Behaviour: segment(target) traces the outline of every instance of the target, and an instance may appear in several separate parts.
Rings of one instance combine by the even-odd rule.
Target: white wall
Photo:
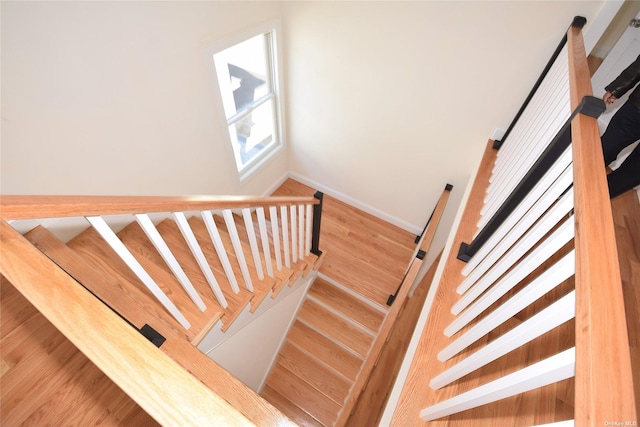
[[[237,331],[228,330],[227,334],[233,334],[221,344],[206,353],[213,360],[257,393],[261,392],[287,334],[295,319],[297,312],[304,301],[306,293],[316,276],[316,274],[309,277],[299,279],[293,287],[282,291],[292,290],[285,295],[279,295],[277,303],[263,312],[259,308],[249,323]]]
[[[3,194],[262,194],[288,170],[361,203],[412,231],[421,229],[447,182],[455,187],[431,257],[441,248],[470,173],[494,127],[507,127],[574,14],[592,18],[603,1],[503,2],[460,1],[366,2],[2,2],[1,6],[2,58],[2,130],[0,189]],[[237,181],[230,154],[225,145],[226,131],[213,90],[209,48],[260,23],[283,17],[288,152],[281,152],[267,167],[242,185]]]
[[[241,185],[237,180],[230,151],[225,146],[226,128],[213,91],[212,66],[207,51],[211,46],[263,22],[280,18],[281,2],[2,2],[1,6],[2,58],[2,114],[1,189],[3,194],[137,194],[156,195],[223,194],[260,194],[287,171],[287,159],[284,150],[260,173]]]
[[[446,183],[454,184],[454,190],[434,247],[442,248],[467,181],[495,127],[507,127],[575,15],[582,15],[591,19],[601,6],[601,1],[503,2],[460,1],[376,2],[320,2],[284,2],[288,87],[287,107],[290,147],[290,169],[295,173],[325,185],[397,219],[396,223],[422,228]]]

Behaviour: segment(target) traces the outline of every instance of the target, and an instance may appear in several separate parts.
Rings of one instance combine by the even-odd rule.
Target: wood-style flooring
[[[574,383],[573,378],[490,404],[482,406],[431,422],[422,421],[418,415],[421,409],[434,403],[456,395],[472,387],[496,378],[554,353],[566,346],[572,346],[574,341],[575,324],[572,320],[559,328],[536,339],[534,346],[523,347],[492,363],[482,372],[471,374],[457,386],[450,386],[435,392],[428,390],[429,378],[441,372],[442,368],[433,368],[432,348],[443,348],[428,337],[435,337],[442,333],[442,328],[427,324],[410,374],[393,419],[393,426],[411,426],[474,427],[478,425],[499,427],[508,426],[537,425],[566,420],[574,418],[573,402],[574,396]],[[635,192],[629,192],[611,201],[612,205],[628,327],[637,412],[640,413],[640,312],[638,308],[640,301],[640,204]],[[450,319],[448,309],[451,305],[448,296],[438,293],[431,318],[446,318],[442,323],[446,325]],[[509,321],[515,327],[521,319],[519,315]],[[573,287],[569,281],[561,286],[565,288],[559,294]],[[444,276],[459,276],[446,269]],[[477,206],[470,210],[476,211]]]
[[[330,196],[324,195],[321,230],[320,249],[327,252],[320,272],[386,309],[386,302],[389,295],[394,293],[402,280],[415,248],[415,235],[336,199]],[[277,196],[312,196],[316,190],[289,178],[272,195]]]
[[[320,249],[327,252],[320,270],[321,276],[312,285],[280,352],[261,395],[296,422],[306,426],[333,426],[343,410],[345,401],[364,362],[370,355],[371,347],[388,310],[386,302],[390,294],[394,293],[401,282],[416,246],[414,235],[326,195],[323,204]],[[273,195],[304,196],[314,194],[314,190],[296,181],[287,180]],[[381,408],[386,395],[377,395],[365,398],[366,404],[375,400]],[[388,382],[384,385],[388,389],[393,376],[387,371]]]
[[[0,426],[51,426],[64,425],[87,426],[154,426],[158,424],[107,377],[69,341],[4,278],[0,276],[1,314],[1,359],[2,367],[0,381],[1,404],[0,413]]]
[[[3,278],[1,292],[2,341],[1,387],[2,399],[0,425],[58,425],[62,422],[68,425],[157,425],[154,421],[68,341]],[[363,213],[325,195],[322,231],[320,247],[327,255],[323,265],[324,273],[337,278],[352,291],[374,301],[378,308],[386,307],[385,303],[389,294],[394,292],[401,280],[414,248],[414,235]],[[354,380],[372,337],[355,328],[359,336],[357,340],[342,338],[346,342],[332,349],[331,345],[321,346],[334,358],[340,356],[344,361],[337,374],[316,370],[303,380],[316,383],[328,397],[329,402],[342,399],[348,391],[348,384]],[[355,322],[365,328],[376,330],[384,315],[378,310],[366,311],[352,309],[356,303],[343,295],[338,295],[343,304],[337,306],[336,313],[356,314]],[[323,355],[314,348],[323,339],[299,321],[291,331],[300,335],[295,349],[290,346],[284,349],[305,359],[299,350],[307,345],[315,355]],[[312,290],[315,303],[307,305],[303,313],[309,323],[322,314],[319,306],[340,291],[320,284]],[[280,188],[279,194],[312,195],[314,190],[290,180]],[[339,316],[333,316],[333,328],[342,332],[351,326],[343,323]],[[291,386],[304,392],[306,386],[294,378]],[[297,369],[281,360],[282,369]]]
[[[636,412],[640,417],[640,203],[635,191],[630,191],[612,200],[612,207],[620,267],[627,323],[634,381],[634,390],[636,406]]]

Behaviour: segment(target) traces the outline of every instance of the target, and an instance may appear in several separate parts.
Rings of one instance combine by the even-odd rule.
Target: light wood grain
[[[291,342],[308,353],[312,354],[326,365],[331,366],[345,377],[354,381],[362,363],[362,359],[301,322],[296,320],[287,336],[287,340]]]
[[[349,349],[362,358],[366,357],[373,341],[373,337],[350,323],[345,318],[331,312],[310,299],[307,299],[298,313],[297,318],[305,323],[325,336]]]
[[[634,388],[636,404],[636,414],[640,414],[640,204],[636,192],[632,190],[612,200],[612,211],[614,220],[622,283],[629,340],[629,347],[632,363],[632,377],[634,381]]]
[[[30,415],[29,419],[37,420],[44,416],[47,421],[62,419],[71,420],[75,417],[88,422],[78,422],[77,425],[95,425],[90,415],[102,409],[106,414],[99,417],[108,425],[148,425],[155,424],[151,418],[101,372],[95,366],[93,374],[82,370],[76,373],[64,362],[68,359],[58,358],[60,363],[46,370],[37,362],[38,358],[47,358],[58,345],[51,338],[62,335],[34,309],[20,308],[28,302],[16,291],[10,292],[12,287],[3,280],[2,297],[3,310],[2,323],[2,348],[10,369],[15,367],[15,379],[26,387],[30,401],[38,402],[37,413]],[[288,425],[288,421],[282,414],[189,343],[185,337],[162,325],[151,325],[167,339],[160,349],[211,389],[222,396],[257,425]],[[60,389],[47,393],[33,394],[32,384],[39,381],[48,382],[47,378],[57,378],[62,375],[69,379],[61,380],[66,388],[63,393]],[[0,391],[10,393],[2,397],[3,417],[12,411],[15,393],[10,383],[3,380]],[[77,388],[82,398],[71,402],[65,397],[76,393]],[[111,414],[121,421],[109,422]],[[21,413],[28,413],[28,408],[20,408]],[[27,420],[26,425],[41,425],[36,422],[32,423]],[[41,322],[45,322],[49,327],[42,327]],[[30,383],[24,378],[33,378]],[[110,386],[102,385],[105,380]],[[56,386],[61,383],[54,379]],[[130,411],[132,405],[137,409]]]
[[[143,304],[147,313],[153,313],[165,322],[178,325],[175,328],[181,328],[190,341],[196,340],[199,332],[209,324],[210,318],[219,317],[221,308],[209,297],[201,293],[206,303],[210,308],[204,313],[200,312],[173,277],[163,271],[156,265],[139,255],[139,258],[143,263],[155,276],[156,282],[159,286],[191,323],[191,328],[187,330],[180,326],[166,310],[160,305],[158,301],[138,278],[126,265],[110,246],[105,242],[93,228],[89,228],[66,244],[77,253],[96,271],[117,284],[120,291],[137,300],[138,305]]]
[[[216,251],[212,243],[203,221],[200,218],[192,217],[189,222],[210,264],[215,267],[217,273],[216,277],[220,277],[220,281],[227,281]],[[251,307],[250,311],[254,312],[271,292],[276,283],[276,279],[265,276],[263,280],[259,279],[252,261],[252,259],[248,264],[250,275],[254,289],[250,302]],[[221,225],[219,228],[219,233],[227,251],[232,267],[239,283],[242,283],[238,262],[233,252],[231,241],[227,233],[226,228]],[[248,245],[243,239],[242,244],[246,254],[248,249]],[[235,262],[231,263],[231,257]]]
[[[337,425],[345,425],[351,413],[375,366],[394,326],[398,316],[423,264],[423,257],[416,257],[411,264],[396,295],[394,303],[385,318],[372,344],[365,361],[337,419]],[[418,244],[418,250],[428,251],[430,247],[437,228],[440,222],[451,191],[445,188],[438,202],[432,218]]]
[[[312,197],[264,197],[242,196],[193,196],[183,197],[161,196],[54,196],[36,195],[32,196],[4,195],[0,197],[0,217],[5,220],[20,219],[33,219],[120,214],[193,211],[242,208],[249,207],[292,205],[305,204],[319,204],[318,200]]]
[[[176,256],[180,264],[198,292],[202,295],[211,295],[212,291],[208,283],[195,259],[191,254],[187,244],[181,234],[176,223],[171,220],[164,220],[157,227],[169,247]],[[229,305],[225,310],[221,319],[223,323],[223,330],[228,329],[236,318],[241,314],[243,309],[249,304],[252,297],[252,294],[240,286],[240,293],[236,294],[232,291],[222,271],[222,267],[210,251],[215,249],[204,246],[203,251],[213,269],[218,273],[216,277],[221,285],[224,294]]]
[[[0,380],[0,388],[2,395],[0,413],[0,424],[9,426],[14,425],[32,426],[61,424],[72,425],[99,425],[111,426],[124,425],[130,420],[137,420],[138,425],[157,425],[155,421],[137,405],[67,340],[4,278],[0,278],[0,288],[3,332],[1,339],[3,357],[12,362],[7,375]],[[117,402],[118,410],[114,410],[113,402]],[[86,393],[93,389],[98,393]]]
[[[397,296],[398,301],[392,307],[386,318],[367,355],[364,363],[353,386],[352,390],[346,400],[337,421],[337,425],[344,425],[347,421],[355,404],[367,382],[371,373],[375,365],[397,317],[400,311],[413,282],[415,279],[422,265],[422,260],[417,259],[412,263],[404,282]]]
[[[122,280],[118,280],[106,273],[95,265],[90,263],[81,255],[60,241],[43,227],[38,226],[24,236],[46,255],[99,298],[138,328],[148,324],[158,331],[172,330],[176,334],[188,341],[192,339],[193,335],[189,333],[176,322],[152,296],[137,287]]]
[[[370,426],[378,425],[386,404],[387,400],[395,381],[414,330],[435,274],[440,258],[440,254],[435,260],[427,273],[416,288],[411,297],[407,299],[394,324],[388,340],[385,344],[377,362],[370,375],[366,385],[358,399],[346,424],[351,427]]]
[[[610,420],[636,421],[635,402],[624,303],[614,230],[597,119],[580,114],[571,122],[574,172],[575,215],[576,279],[576,425],[601,425]],[[568,32],[569,61],[571,96],[571,105],[573,109],[577,108],[583,97],[592,94],[590,78],[582,36],[580,29],[572,27]]]
[[[307,383],[277,363],[272,370],[270,377],[273,382],[282,385],[276,390],[285,398],[303,410],[324,425],[329,426],[333,425],[337,413],[339,412],[340,406]]]
[[[464,264],[456,258],[456,254],[452,252],[449,256],[443,275],[439,283],[431,311],[420,340],[392,419],[392,426],[417,426],[426,424],[419,419],[419,411],[428,405],[430,393],[427,379],[438,373],[437,368],[433,362],[436,358],[439,350],[445,342],[442,332],[450,318],[449,309],[455,301],[455,289],[461,278],[461,271]],[[489,141],[486,146],[480,168],[477,174],[458,229],[454,241],[454,246],[472,237],[475,230],[483,200],[497,152],[492,147],[494,141]]]
[[[322,278],[318,278],[314,282],[309,291],[309,295],[315,299],[325,304],[329,304],[333,309],[338,311],[369,330],[373,333],[377,332],[384,318],[385,312],[379,310],[335,286]]]
[[[293,374],[297,376],[329,398],[338,404],[342,404],[347,395],[352,384],[353,383],[337,372],[314,357],[312,353],[307,353],[289,342],[286,342],[282,348],[276,360],[279,364]]]
[[[347,292],[319,279],[314,283],[309,294],[310,298],[298,313],[298,320],[289,333],[286,341],[307,354],[311,355],[331,370],[338,372],[351,381],[356,378],[362,363],[362,358],[369,353],[373,339],[389,309],[386,303],[388,296],[395,292],[403,277],[416,246],[414,242],[416,236],[335,199],[325,195],[324,199],[320,248],[323,252],[320,272],[350,291]],[[289,366],[295,366],[298,376],[310,387],[322,394],[326,385],[318,380],[315,368],[297,363],[294,359]],[[293,180],[287,180],[274,194],[282,196],[300,196],[313,194],[314,190]],[[276,393],[287,394],[281,389],[287,385],[272,382],[271,375],[267,382]],[[299,399],[302,410],[314,403]],[[281,365],[288,364],[286,352],[281,358]],[[362,298],[367,300],[377,308],[363,302]]]
[[[415,235],[328,195],[324,195],[320,247],[326,255],[320,272],[373,302],[386,309],[386,301],[389,295],[394,293],[401,282],[415,247]],[[274,192],[275,196],[301,197],[314,195],[315,190],[289,178]]]
[[[163,424],[198,425],[206,422],[210,425],[223,424],[252,425],[243,415],[169,358],[81,287],[6,223],[1,220],[0,225],[3,255],[0,259],[0,272],[78,348],[130,396],[158,421]],[[113,338],[109,340],[103,339],[104,334]],[[173,402],[169,406],[164,402]]]
[[[289,418],[294,422],[301,427],[322,427],[322,424],[284,397],[279,393],[268,386],[265,386],[261,395],[284,413],[288,414]]]
[[[188,295],[146,236],[143,230],[137,223],[133,222],[118,233],[118,236],[127,247],[149,275],[153,278],[169,297],[191,322],[190,330],[194,335],[192,342],[197,345],[212,326],[216,322],[222,317],[223,311],[211,289],[202,290],[198,292],[206,306],[205,311],[200,311]]]

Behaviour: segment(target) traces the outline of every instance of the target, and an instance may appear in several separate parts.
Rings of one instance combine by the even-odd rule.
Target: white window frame
[[[255,27],[251,30],[225,40],[216,44],[206,51],[213,78],[214,93],[216,92],[219,115],[226,128],[223,133],[229,160],[233,165],[233,169],[237,172],[238,181],[242,183],[253,175],[285,148],[282,81],[282,66],[279,53],[281,49],[280,36],[280,22],[274,21]],[[240,169],[237,166],[232,137],[228,127],[251,110],[244,110],[233,116],[227,120],[224,107],[225,102],[233,102],[233,99],[222,94],[219,84],[219,78],[214,61],[214,55],[251,38],[269,33],[270,42],[266,49],[270,80],[271,92],[252,103],[255,108],[270,100],[274,102],[273,111],[274,115],[273,134],[274,142],[270,148],[259,154]]]

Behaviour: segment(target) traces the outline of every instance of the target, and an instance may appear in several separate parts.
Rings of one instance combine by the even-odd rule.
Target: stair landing
[[[389,308],[386,304],[388,296],[394,293],[402,280],[415,248],[414,235],[333,198],[324,195],[320,248],[326,255],[318,277],[311,287],[266,382],[262,396],[295,422],[304,426],[334,426]],[[273,195],[278,196],[307,196],[315,194],[313,189],[289,178]]]
[[[394,293],[404,276],[407,267],[415,249],[415,235],[409,232],[325,194],[323,202],[320,249],[327,254],[322,266],[320,272],[366,298],[385,308],[388,296]],[[276,196],[313,196],[315,189],[289,178],[271,195]]]

